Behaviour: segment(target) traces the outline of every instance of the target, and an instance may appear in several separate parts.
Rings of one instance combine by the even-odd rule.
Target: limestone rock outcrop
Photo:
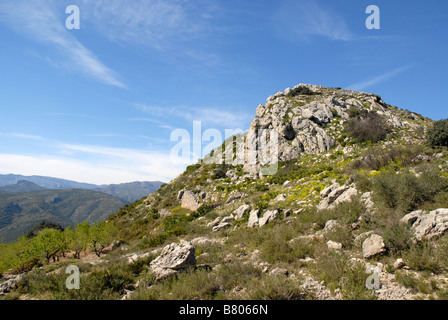
[[[175,274],[180,271],[186,269],[190,267],[195,267],[196,265],[195,248],[191,243],[181,239],[180,243],[173,243],[164,247],[160,255],[154,260],[150,263],[150,267],[151,271],[156,275],[156,279],[162,279]]]

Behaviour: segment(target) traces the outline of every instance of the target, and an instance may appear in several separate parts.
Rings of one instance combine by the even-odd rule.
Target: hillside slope
[[[440,299],[448,298],[448,223],[448,152],[446,148],[432,149],[425,145],[425,132],[434,122],[415,113],[389,105],[373,94],[302,84],[274,95],[257,108],[255,117],[247,133],[229,140],[199,163],[188,167],[184,173],[152,194],[124,208],[107,220],[119,230],[114,236],[120,246],[111,247],[112,252],[99,262],[69,260],[93,271],[85,275],[85,290],[93,290],[99,299],[229,299]],[[260,148],[263,144],[263,130],[268,130],[268,140],[278,134],[277,147],[264,150],[268,157],[260,156]],[[107,275],[117,278],[117,283],[106,292],[94,291],[99,281]],[[50,290],[33,296],[78,298],[71,293]],[[32,288],[35,280],[30,276],[26,288]],[[48,266],[48,272],[55,270],[57,265]],[[28,294],[24,288],[18,294]]]

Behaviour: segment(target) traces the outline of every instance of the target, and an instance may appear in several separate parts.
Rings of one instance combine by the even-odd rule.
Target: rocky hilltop
[[[314,85],[301,84],[269,97],[258,109],[247,133],[231,138],[202,161],[186,168],[185,172],[156,192],[124,208],[109,218],[108,223],[117,229],[113,234],[114,241],[103,258],[92,258],[91,249],[81,251],[80,260],[70,258],[70,263],[81,265],[88,272],[82,273],[84,289],[76,293],[49,289],[45,292],[32,291],[33,286],[43,287],[35,271],[17,276],[8,270],[4,276],[3,291],[30,298],[84,298],[80,293],[100,299],[378,299],[448,299],[448,149],[440,147],[429,147],[425,142],[427,129],[434,126],[434,122],[418,114],[389,105],[377,95]],[[38,274],[46,273],[48,281],[58,281],[58,271],[63,278],[65,261],[42,266]],[[277,144],[263,144],[263,140],[275,140]],[[115,279],[112,287],[109,279]]]
[[[268,144],[263,158],[259,156],[259,149],[260,141],[267,140],[266,135],[274,131],[277,135],[275,141],[275,158],[279,161],[287,161],[298,158],[304,154],[317,154],[326,152],[336,145],[344,145],[349,139],[343,135],[343,128],[354,114],[375,113],[384,118],[384,124],[397,132],[406,130],[407,139],[419,134],[431,121],[415,113],[397,108],[387,104],[378,95],[336,88],[328,88],[318,85],[300,84],[292,88],[288,88],[283,92],[278,92],[267,99],[265,103],[258,106],[248,131],[244,136],[244,149],[240,144],[235,151],[233,144],[227,144],[223,156],[222,152],[216,152],[215,158],[225,158],[225,162],[234,165],[244,164],[244,170],[258,175],[260,168],[272,162],[273,148]]]

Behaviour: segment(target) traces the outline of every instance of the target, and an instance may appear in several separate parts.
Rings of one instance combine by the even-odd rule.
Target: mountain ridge
[[[15,192],[20,192],[20,187],[15,185],[21,181],[27,181],[41,187],[48,189],[81,189],[92,190],[101,192],[124,199],[126,201],[133,202],[157,190],[163,183],[159,181],[139,181],[126,183],[105,185],[99,185],[87,183],[83,183],[75,181],[45,176],[27,176],[12,174],[0,174],[0,190],[19,190]]]

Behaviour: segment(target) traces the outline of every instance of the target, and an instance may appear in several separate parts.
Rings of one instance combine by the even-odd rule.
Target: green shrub
[[[393,172],[383,172],[373,178],[373,183],[374,197],[389,208],[398,209],[405,213],[419,208],[419,206],[426,202],[433,202],[438,193],[447,191],[448,186],[448,182],[447,178],[442,176],[435,169],[428,169],[423,171],[418,178],[414,174],[408,173],[398,175]]]
[[[348,110],[348,114],[350,119],[361,117],[366,117],[368,113],[368,110],[364,109],[361,109],[355,106],[351,106]]]
[[[320,93],[312,91],[308,88],[304,86],[298,86],[290,91],[288,95],[288,96],[293,97],[300,95],[315,95],[320,94]]]
[[[375,299],[374,293],[366,288],[366,280],[371,275],[367,273],[365,265],[361,263],[351,262],[344,252],[330,251],[317,259],[315,264],[311,268],[312,274],[317,277],[320,281],[324,281],[326,286],[333,292],[336,288],[340,288],[343,299],[356,300],[370,300]]]
[[[426,142],[429,146],[433,147],[442,146],[448,146],[448,119],[443,119],[445,120],[440,120],[434,123],[432,127],[428,130],[426,137]]]
[[[407,166],[412,164],[416,156],[423,151],[423,147],[420,145],[415,146],[415,145],[400,146],[390,146],[386,148],[379,146],[374,146],[369,148],[366,152],[362,159],[353,162],[351,166],[352,168],[356,169],[379,170],[391,164],[396,163],[402,166]]]
[[[443,269],[443,263],[440,258],[441,258],[437,251],[436,246],[431,242],[423,242],[414,245],[407,251],[403,253],[403,262],[407,265],[413,269],[417,271],[429,271],[435,273],[440,273]]]
[[[312,257],[314,252],[314,247],[309,242],[303,241],[295,241],[291,244],[284,235],[278,232],[273,234],[273,238],[267,239],[260,245],[260,249],[262,253],[262,259],[270,263],[275,263],[282,262],[291,263],[300,259],[308,257]]]
[[[423,279],[422,278],[406,272],[400,270],[398,271],[397,271],[395,275],[396,281],[406,287],[411,289],[415,292],[421,292],[419,293],[429,294],[436,290],[437,288],[436,284],[435,284],[431,282],[427,282]]]
[[[326,285],[333,293],[335,289],[340,287],[340,281],[345,274],[348,268],[348,259],[346,255],[340,252],[335,251],[331,251],[317,259],[315,264],[311,266],[310,270],[315,277],[320,281],[324,281]]]
[[[371,274],[367,273],[365,265],[361,263],[353,263],[347,268],[349,269],[341,279],[341,292],[343,299],[348,300],[376,300],[375,291],[367,289],[366,284],[367,279]]]
[[[385,139],[390,130],[387,121],[384,117],[380,115],[375,112],[369,112],[366,117],[357,117],[353,118],[348,121],[346,126],[346,130],[351,137],[356,141],[360,143],[365,142],[376,142]]]
[[[259,278],[255,278],[247,284],[248,298],[250,300],[303,300],[307,297],[307,293],[300,287],[300,282],[293,280],[285,275],[273,276],[264,275],[263,277]]]
[[[330,231],[325,234],[326,239],[329,240],[340,243],[342,244],[343,248],[347,249],[351,247],[353,243],[353,237],[351,227],[347,226],[337,226],[333,228]]]
[[[226,164],[218,164],[214,170],[212,174],[212,179],[219,179],[226,178],[226,173],[230,168],[230,166]]]

